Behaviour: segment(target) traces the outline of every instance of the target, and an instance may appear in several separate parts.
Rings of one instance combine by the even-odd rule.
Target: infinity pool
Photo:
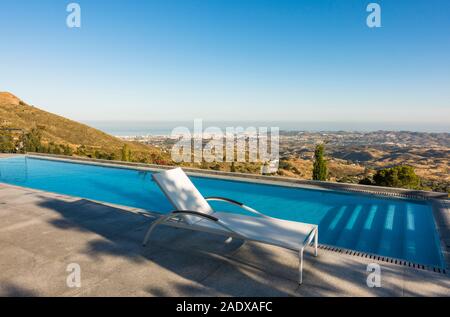
[[[441,267],[443,263],[431,208],[427,202],[399,199],[385,199],[372,196],[278,186],[201,177],[190,177],[204,196],[223,196],[240,201],[268,215],[284,219],[315,224],[319,224],[319,239],[320,243],[407,260],[417,263]],[[136,170],[41,159],[20,156],[16,157],[0,159],[0,182],[53,192],[162,212],[169,212],[173,208],[151,178],[152,173]],[[221,211],[234,212],[243,212],[239,209],[220,202],[211,202],[213,208]]]

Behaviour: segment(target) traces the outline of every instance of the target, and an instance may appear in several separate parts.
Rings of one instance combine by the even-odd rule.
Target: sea
[[[446,123],[430,123],[382,122],[320,122],[280,121],[203,121],[202,126],[203,130],[209,127],[216,127],[224,131],[228,127],[241,127],[245,128],[254,127],[256,128],[265,127],[269,128],[276,127],[281,131],[297,131],[320,132],[334,132],[338,131],[355,132],[390,131],[401,131],[439,133],[450,133],[450,124]],[[89,120],[82,122],[88,125],[115,136],[169,136],[175,128],[181,127],[185,127],[192,131],[194,127],[194,121],[93,121]]]

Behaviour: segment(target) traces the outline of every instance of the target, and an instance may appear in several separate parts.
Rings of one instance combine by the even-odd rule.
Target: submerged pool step
[[[345,205],[337,208],[334,208],[328,212],[326,217],[321,221],[319,229],[324,233],[319,235],[319,240],[323,243],[331,245],[336,245],[336,242],[352,213],[351,206]]]
[[[443,260],[438,248],[429,248],[429,242],[431,241],[437,245],[439,245],[439,239],[436,232],[432,230],[432,226],[434,225],[433,220],[428,217],[421,209],[413,205],[405,206],[405,230],[404,234],[405,238],[404,252],[405,258],[412,259],[420,263],[441,263],[443,266]]]
[[[362,230],[355,249],[360,250],[371,253],[379,253],[379,249],[381,244],[382,229],[386,220],[387,211],[387,207],[384,205],[371,205],[369,208],[369,213],[364,222]]]
[[[422,225],[429,220],[422,210],[410,205],[392,204],[387,204],[359,205],[349,205],[338,208],[324,219],[321,223],[323,233],[321,243],[359,252],[376,254],[382,257],[401,259],[408,261],[416,261],[420,263],[439,263],[439,255],[435,249],[426,248],[427,243],[423,239],[433,239],[433,232],[425,228],[432,227]]]
[[[378,249],[376,253],[381,254],[385,256],[392,257],[398,257],[403,258],[404,256],[403,252],[404,248],[404,234],[405,212],[399,205],[388,205],[387,210],[385,221],[382,228],[380,239],[380,244]]]
[[[416,232],[417,220],[417,216],[415,210],[408,205],[406,209],[405,230],[404,234],[405,236],[404,248],[403,252],[406,258],[413,258],[416,254],[420,245],[420,237],[417,236]]]
[[[356,246],[362,230],[363,228],[364,220],[367,213],[367,206],[359,205],[355,205],[345,225],[340,232],[338,236],[336,241],[336,245],[349,249],[354,249]]]

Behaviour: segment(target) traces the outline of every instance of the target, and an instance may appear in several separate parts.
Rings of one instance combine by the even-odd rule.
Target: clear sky
[[[69,29],[66,25],[66,5],[72,1],[50,0],[0,0],[0,91],[10,91],[26,101],[49,111],[78,120],[190,120],[194,118],[210,120],[385,121],[418,121],[450,123],[450,0],[391,0],[387,1],[331,0],[290,1],[286,0],[138,0],[108,1],[80,0],[82,25],[81,29]],[[382,9],[382,28],[370,29],[366,24],[368,2],[378,2]]]

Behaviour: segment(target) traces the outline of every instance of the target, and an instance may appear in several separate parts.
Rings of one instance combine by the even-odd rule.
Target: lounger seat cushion
[[[216,212],[211,215],[221,220],[220,221],[224,224],[239,234],[240,234],[251,240],[259,241],[286,248],[293,250],[299,250],[304,246],[304,242],[316,227],[316,225],[302,223],[274,218],[269,218],[254,216],[247,216],[239,214],[235,214],[222,212]],[[208,220],[202,220],[196,223],[196,225],[213,228],[219,228],[217,224]]]

